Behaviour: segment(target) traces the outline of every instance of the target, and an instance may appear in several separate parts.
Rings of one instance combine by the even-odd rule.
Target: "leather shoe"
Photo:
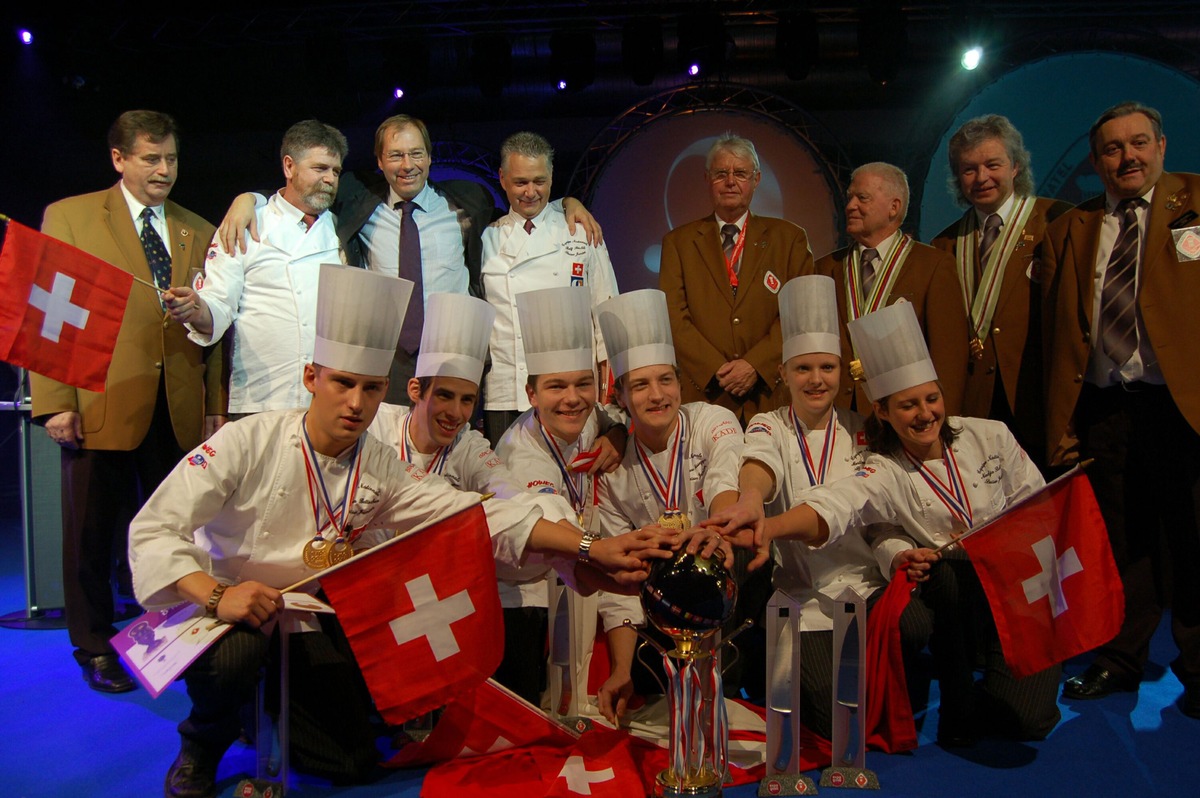
[[[217,793],[215,783],[218,758],[211,755],[196,743],[184,739],[179,753],[168,771],[164,786],[164,795],[168,798],[215,798]]]
[[[104,654],[91,657],[82,667],[83,678],[90,688],[97,691],[107,693],[121,693],[136,690],[136,684],[115,654]]]
[[[1141,680],[1131,676],[1117,674],[1093,663],[1083,674],[1070,678],[1065,682],[1062,694],[1064,699],[1083,700],[1098,699],[1116,692],[1137,692]]]

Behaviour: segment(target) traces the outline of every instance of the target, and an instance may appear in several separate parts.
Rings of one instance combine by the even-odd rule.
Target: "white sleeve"
[[[773,489],[770,495],[764,497],[764,503],[769,504],[774,501],[782,489],[786,467],[783,452],[786,443],[783,436],[787,435],[787,431],[773,414],[761,413],[753,417],[747,427],[741,461],[743,465],[750,461],[755,461],[763,465],[772,475],[774,482]]]
[[[215,235],[206,255],[204,284],[198,293],[208,307],[212,317],[213,331],[208,335],[201,334],[190,325],[185,325],[189,331],[188,338],[201,346],[210,346],[220,340],[239,315],[245,276],[245,262],[259,245],[252,240],[247,240],[247,254],[235,253],[231,255],[224,252],[219,243],[219,237]],[[261,213],[258,221],[261,226]]]
[[[593,309],[599,304],[617,295],[618,287],[606,246],[603,243],[596,247],[589,247],[587,252],[588,284],[591,295],[591,305]],[[603,362],[609,359],[598,321],[593,312],[595,362]]]
[[[882,523],[896,524],[900,521],[892,498],[905,495],[903,486],[898,483],[895,470],[877,456],[871,456],[861,471],[828,484],[808,488],[803,497],[803,503],[809,505],[829,526],[829,539],[819,549],[843,534],[871,524]]]
[[[704,414],[705,423],[692,434],[705,435],[705,445],[708,451],[708,465],[702,485],[705,508],[709,507],[713,499],[719,494],[730,491],[738,492],[738,478],[744,447],[744,435],[735,415],[724,407],[710,406]]]
[[[603,622],[603,628],[606,633],[623,625],[627,618],[634,626],[645,626],[646,620],[639,595],[625,595],[610,593],[606,591],[600,591],[596,594],[599,600],[597,610]]]

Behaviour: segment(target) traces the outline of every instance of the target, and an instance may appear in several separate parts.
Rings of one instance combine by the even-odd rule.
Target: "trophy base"
[[[880,785],[876,774],[868,769],[841,766],[839,767],[829,767],[822,771],[820,783],[821,787],[855,788],[860,789],[879,789]]]
[[[819,791],[812,779],[801,774],[781,774],[769,775],[760,782],[757,794],[761,798],[767,798],[775,796],[815,795]]]
[[[679,780],[671,770],[667,769],[659,773],[655,780],[653,798],[719,798],[722,794],[722,779],[715,773],[707,771],[692,774],[684,780],[681,786]]]

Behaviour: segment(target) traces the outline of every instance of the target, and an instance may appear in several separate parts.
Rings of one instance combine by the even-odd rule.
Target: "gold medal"
[[[982,360],[984,355],[984,346],[981,340],[977,337],[973,337],[970,341],[969,346],[971,354],[976,360]]]
[[[855,359],[850,361],[849,366],[850,377],[855,381],[861,381],[865,379],[865,373],[860,359]]]
[[[304,563],[311,568],[320,570],[330,566],[330,543],[322,537],[315,537],[305,544],[302,551],[302,558]]]
[[[670,529],[682,531],[691,528],[690,520],[685,512],[679,511],[669,511],[661,514],[657,521],[657,525],[665,529]]]
[[[353,550],[349,543],[343,538],[339,537],[328,549],[327,564],[331,566],[339,564],[349,559],[353,556]]]

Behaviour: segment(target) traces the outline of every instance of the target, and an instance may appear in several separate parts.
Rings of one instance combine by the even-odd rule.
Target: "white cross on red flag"
[[[0,259],[0,359],[81,389],[103,391],[133,280],[132,275],[77,248],[9,220]]]
[[[423,529],[369,550],[321,574],[320,582],[340,621],[377,708],[386,722],[395,725],[447,703],[453,696],[486,680],[500,663],[503,647],[503,621],[498,596],[494,561],[486,517],[479,504]]]
[[[1124,602],[1122,583],[1115,565],[1105,526],[1087,477],[1077,467],[961,540],[988,597],[1007,664],[1018,677],[1027,676],[1108,642],[1117,633],[1123,620]]]

